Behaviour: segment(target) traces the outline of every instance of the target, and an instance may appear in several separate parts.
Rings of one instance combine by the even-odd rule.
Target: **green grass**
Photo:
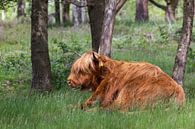
[[[47,95],[39,95],[28,97],[20,96],[14,97],[8,97],[1,99],[1,103],[0,110],[1,111],[0,118],[0,128],[3,129],[36,129],[34,128],[43,129],[62,129],[60,128],[74,129],[78,128],[83,129],[89,128],[100,129],[116,129],[120,128],[143,129],[166,129],[164,128],[173,129],[193,129],[195,126],[194,120],[195,122],[195,106],[193,101],[187,102],[186,106],[183,109],[179,110],[175,107],[171,107],[166,109],[162,108],[151,109],[140,111],[118,112],[120,111],[106,111],[95,107],[88,111],[83,111],[78,108],[81,101],[82,101],[88,96],[84,96],[78,91],[66,91],[62,91],[54,93]]]
[[[168,108],[165,108],[160,106],[154,109],[138,110],[134,110],[126,112],[114,111],[107,111],[100,108],[96,105],[87,111],[80,110],[80,104],[84,102],[90,95],[90,92],[82,92],[73,90],[68,87],[66,83],[67,74],[69,73],[70,65],[78,56],[71,51],[75,51],[80,54],[90,49],[91,45],[90,32],[89,27],[86,25],[76,29],[71,27],[57,27],[49,28],[49,48],[52,67],[53,79],[53,85],[56,89],[51,93],[47,94],[36,94],[29,97],[29,92],[31,80],[30,42],[30,25],[26,24],[21,24],[11,27],[4,27],[4,38],[0,40],[0,129],[86,129],[144,129],[195,129],[195,69],[191,63],[194,62],[192,59],[188,62],[186,70],[184,86],[187,99],[186,105],[181,109],[179,110],[173,105]],[[171,76],[177,47],[177,41],[179,37],[175,32],[179,30],[182,25],[181,21],[178,21],[171,26],[167,25],[162,17],[158,19],[156,17],[163,16],[162,12],[152,16],[150,22],[142,24],[134,23],[132,18],[128,17],[135,15],[128,7],[117,19],[113,39],[112,57],[119,60],[134,61],[146,61],[159,66],[167,73]],[[194,40],[191,46],[194,51],[195,49]],[[128,4],[135,3],[133,2],[129,2]],[[150,6],[150,8],[155,9]]]

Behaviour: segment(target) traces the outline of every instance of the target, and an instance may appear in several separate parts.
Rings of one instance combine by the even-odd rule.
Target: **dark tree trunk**
[[[25,16],[25,0],[18,0],[17,5],[17,16],[18,18],[22,16]]]
[[[185,69],[187,57],[188,49],[190,45],[192,33],[193,22],[194,10],[194,0],[184,0],[184,12],[183,23],[182,34],[179,45],[178,46],[177,52],[175,60],[175,64],[173,70],[173,78],[178,84],[183,85],[183,81],[185,72]]]
[[[175,17],[177,5],[178,5],[178,0],[166,0],[166,5],[165,18],[168,23],[173,23],[175,21],[176,17]]]
[[[34,90],[45,91],[49,91],[52,89],[51,80],[51,69],[49,56],[48,49],[48,34],[47,30],[48,18],[48,0],[32,0],[32,4],[31,29],[31,50],[32,70],[32,80],[31,91]]]
[[[148,21],[149,18],[148,13],[148,0],[136,0],[136,13],[135,20],[139,22],[146,21]]]
[[[63,3],[63,24],[66,24],[70,22],[70,5],[67,1],[66,3],[67,0],[64,0]]]
[[[59,0],[55,0],[55,16],[56,22],[59,26],[60,24],[60,1]]]
[[[105,0],[94,0],[94,5],[90,5],[90,3],[88,6],[89,19],[91,32],[92,42],[92,50],[96,52],[98,52],[100,42],[101,38],[102,28],[104,16],[105,6]],[[89,4],[91,0],[87,0],[87,4],[88,2]]]
[[[109,57],[111,56],[112,37],[112,35],[114,27],[115,17],[118,12],[124,4],[127,1],[125,0],[118,0],[120,1],[114,0],[106,0],[105,16],[104,17],[102,33],[101,38],[99,49],[99,53],[103,55],[105,55]]]

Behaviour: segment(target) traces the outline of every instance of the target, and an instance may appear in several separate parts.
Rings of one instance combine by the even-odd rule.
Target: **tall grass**
[[[106,111],[99,108],[95,107],[87,111],[83,111],[78,108],[81,101],[83,101],[87,96],[83,97],[83,95],[78,91],[64,91],[43,96],[39,95],[29,97],[19,96],[14,98],[12,97],[1,99],[1,103],[0,110],[1,111],[0,118],[0,128],[3,129],[37,129],[59,129],[63,128],[72,129],[78,128],[83,129],[93,128],[94,129],[117,129],[121,128],[142,129],[166,129],[164,128],[173,129],[193,129],[195,126],[195,106],[193,101],[189,101],[183,109],[178,109],[174,107],[164,108],[158,107],[154,109],[150,109],[141,111],[136,110],[127,112],[111,111]]]

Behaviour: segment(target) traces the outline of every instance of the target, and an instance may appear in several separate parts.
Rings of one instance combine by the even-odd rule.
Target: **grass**
[[[75,51],[80,54],[90,49],[91,45],[90,32],[89,27],[86,25],[76,29],[71,27],[57,27],[49,28],[49,46],[53,77],[53,84],[55,89],[52,93],[28,95],[30,86],[31,76],[30,45],[30,24],[20,24],[13,26],[4,28],[4,37],[0,41],[0,129],[74,129],[78,128],[83,129],[117,129],[121,128],[140,129],[195,129],[195,69],[192,64],[195,61],[192,59],[188,62],[186,70],[184,87],[187,98],[186,106],[179,110],[173,105],[168,108],[160,106],[154,109],[138,110],[134,110],[126,112],[114,111],[107,111],[100,108],[96,105],[87,111],[83,111],[79,108],[81,103],[82,103],[90,96],[90,92],[82,92],[70,89],[66,83],[66,78],[73,60],[79,56],[71,51]],[[167,73],[171,76],[177,47],[177,41],[180,37],[175,32],[181,28],[182,24],[180,20],[171,26],[165,24],[163,17],[162,19],[157,19],[154,15],[150,21],[150,22],[142,24],[134,23],[132,19],[128,19],[126,15],[134,15],[128,8],[126,13],[122,14],[123,18],[117,17],[113,40],[112,56],[114,59],[130,61],[130,60],[139,61],[146,61],[158,65]],[[195,50],[195,45],[192,41],[191,49]]]
[[[88,128],[101,129],[105,128],[108,129],[129,128],[134,129],[162,129],[166,128],[173,129],[191,129],[195,127],[195,111],[195,103],[192,101],[187,102],[186,106],[181,110],[176,109],[175,107],[171,107],[167,109],[162,109],[161,107],[154,109],[150,109],[142,111],[131,111],[127,112],[111,111],[106,111],[98,108],[94,108],[88,111],[83,111],[78,108],[78,106],[87,96],[83,97],[83,95],[78,91],[66,91],[62,91],[43,96],[39,95],[29,97],[19,96],[13,98],[11,97],[1,99],[1,103],[0,110],[1,111],[0,118],[0,128],[2,129],[6,128],[7,129],[32,129],[36,128],[41,129],[58,129],[62,128],[73,129],[77,128],[84,129]]]

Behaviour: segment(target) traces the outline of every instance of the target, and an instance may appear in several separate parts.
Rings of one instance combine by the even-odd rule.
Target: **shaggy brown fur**
[[[175,101],[178,105],[182,105],[185,101],[185,95],[182,87],[179,85],[170,77],[165,73],[158,67],[148,63],[142,62],[128,62],[113,60],[105,56],[100,55],[94,52],[87,52],[80,57],[73,65],[68,80],[69,84],[73,87],[77,87],[81,84],[82,89],[88,89],[92,88],[93,92],[92,96],[83,104],[83,108],[91,105],[97,100],[99,100],[102,107],[111,108],[127,109],[130,108],[139,107],[143,108],[148,105],[153,105],[159,102],[170,102],[170,100]]]

